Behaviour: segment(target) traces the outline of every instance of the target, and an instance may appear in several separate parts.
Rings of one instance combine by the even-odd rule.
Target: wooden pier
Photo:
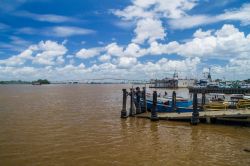
[[[223,122],[229,124],[229,123],[234,124],[238,124],[246,126],[250,126],[250,110],[248,109],[243,109],[239,110],[231,109],[233,110],[214,111],[203,111],[199,112],[199,120],[200,122],[211,123],[221,123]],[[176,113],[172,112],[174,113],[158,113],[158,116],[159,120],[179,121],[187,121],[189,122],[192,117],[192,112],[182,113]],[[151,115],[150,113],[144,113],[142,114],[136,115],[137,118],[143,118],[150,119]]]
[[[189,87],[188,90],[189,88],[189,93],[217,93],[232,94],[243,94],[250,93],[250,88],[222,88],[206,87]]]
[[[232,110],[214,111],[200,111],[199,113],[199,117],[200,119],[209,118],[233,118],[231,117],[238,118],[245,118],[250,117],[250,110],[248,109],[243,109],[239,110],[231,109]],[[158,113],[158,117],[159,119],[170,120],[184,119],[188,119],[190,120],[192,116],[192,112],[181,113],[177,113],[173,112],[174,113]],[[149,118],[150,120],[150,113],[142,113],[144,114],[140,114],[136,115],[136,117],[143,118]]]
[[[192,112],[181,112],[181,113],[177,111],[176,102],[176,94],[173,90],[172,101],[172,112],[167,112],[165,113],[157,111],[157,91],[154,91],[153,96],[153,105],[149,113],[147,111],[146,96],[146,88],[144,87],[142,92],[138,86],[136,89],[131,88],[129,93],[123,88],[123,106],[121,112],[121,118],[126,118],[129,116],[140,118],[146,118],[152,121],[164,120],[181,121],[189,121],[192,125],[196,125],[201,122],[210,123],[216,123],[220,122],[226,124],[235,124],[239,125],[250,126],[250,108],[248,104],[241,108],[235,109],[229,109],[226,107],[221,108],[213,107],[213,109],[207,109],[207,105],[205,105],[205,93],[208,91],[199,91],[203,94],[202,97],[202,102],[200,106],[198,106],[197,95],[200,92],[193,91],[193,103]],[[130,106],[129,113],[127,112],[126,105],[127,96],[130,96]],[[141,106],[141,100],[142,99],[143,103]]]

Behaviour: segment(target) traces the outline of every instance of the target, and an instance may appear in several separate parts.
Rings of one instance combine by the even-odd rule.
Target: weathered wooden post
[[[205,100],[206,98],[204,90],[202,93],[202,109],[205,104]]]
[[[146,112],[147,111],[147,107],[146,94],[146,87],[143,87],[142,95],[143,101],[143,103],[142,112]]]
[[[129,116],[134,116],[135,115],[135,111],[134,98],[134,90],[132,87],[130,90],[130,98],[131,96],[130,105],[130,109]]]
[[[172,111],[176,111],[176,93],[177,92],[173,91],[172,96]]]
[[[199,122],[199,113],[197,109],[197,93],[194,93],[193,96],[193,111],[191,120],[191,124],[193,125],[197,125]]]
[[[123,93],[123,101],[121,113],[121,118],[127,118],[127,112],[126,108],[127,98],[127,90],[126,89],[122,89]]]
[[[153,103],[151,111],[151,119],[150,117],[151,121],[156,121],[160,119],[158,118],[156,108],[157,110],[157,93],[155,90],[153,93]]]
[[[141,105],[140,101],[141,97],[141,92],[139,87],[137,87],[136,90],[136,114],[140,114],[141,112]]]

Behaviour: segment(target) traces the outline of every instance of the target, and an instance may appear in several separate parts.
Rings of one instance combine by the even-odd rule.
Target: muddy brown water
[[[122,88],[130,86],[126,85],[52,85],[42,86],[20,85],[0,85],[0,166],[29,166],[70,165],[74,166],[83,165],[165,165],[173,166],[178,165],[190,165],[245,166],[250,165],[250,153],[243,150],[250,147],[250,128],[235,126],[212,125],[200,124],[197,126],[192,126],[188,123],[182,122],[171,122],[167,121],[151,122],[146,119],[138,119],[134,118],[120,119],[120,114],[122,99]]]

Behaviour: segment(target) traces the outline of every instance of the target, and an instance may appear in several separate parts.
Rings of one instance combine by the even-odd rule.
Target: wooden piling
[[[157,115],[157,109],[156,111],[157,107],[157,93],[155,90],[153,93],[153,103],[151,111],[151,119],[150,117],[151,121],[158,121],[159,119]]]
[[[141,105],[140,101],[141,97],[141,92],[139,87],[136,88],[136,94],[135,92],[136,98],[136,114],[140,114],[141,112]]]
[[[202,108],[205,104],[205,100],[206,98],[204,90],[202,93],[202,104],[201,102]]]
[[[197,125],[199,122],[199,113],[197,107],[198,107],[197,98],[197,93],[194,93],[193,96],[193,111],[191,120],[191,124],[193,125]]]
[[[172,96],[172,111],[175,112],[176,110],[176,93],[177,92],[173,91]]]
[[[142,95],[143,101],[143,103],[142,112],[146,112],[147,111],[147,107],[146,94],[146,87],[143,87]]]
[[[132,87],[130,90],[130,107],[129,116],[134,116],[135,114],[135,110],[134,97],[134,90]]]
[[[127,112],[126,108],[127,98],[127,90],[126,89],[122,89],[123,93],[123,101],[121,113],[121,118],[127,118]]]
[[[206,117],[206,123],[210,124],[211,122],[211,118],[210,117]]]

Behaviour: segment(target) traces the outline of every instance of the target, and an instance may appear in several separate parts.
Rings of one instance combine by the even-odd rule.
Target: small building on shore
[[[159,88],[186,88],[192,86],[194,86],[196,81],[197,80],[191,79],[178,79],[164,78],[166,79],[159,80],[155,80],[152,87]]]
[[[153,87],[160,88],[177,88],[178,86],[178,80],[169,78],[165,78],[161,80],[154,80],[153,85]]]
[[[173,78],[166,78],[159,80],[158,79],[154,80],[153,79],[152,86],[150,87],[161,88],[186,88],[192,86],[194,86],[196,82],[196,80],[194,79],[182,79],[178,78],[178,74],[175,72],[173,76]]]
[[[195,85],[196,81],[195,79],[180,79],[176,80],[178,81],[178,88],[185,88],[190,87]]]

